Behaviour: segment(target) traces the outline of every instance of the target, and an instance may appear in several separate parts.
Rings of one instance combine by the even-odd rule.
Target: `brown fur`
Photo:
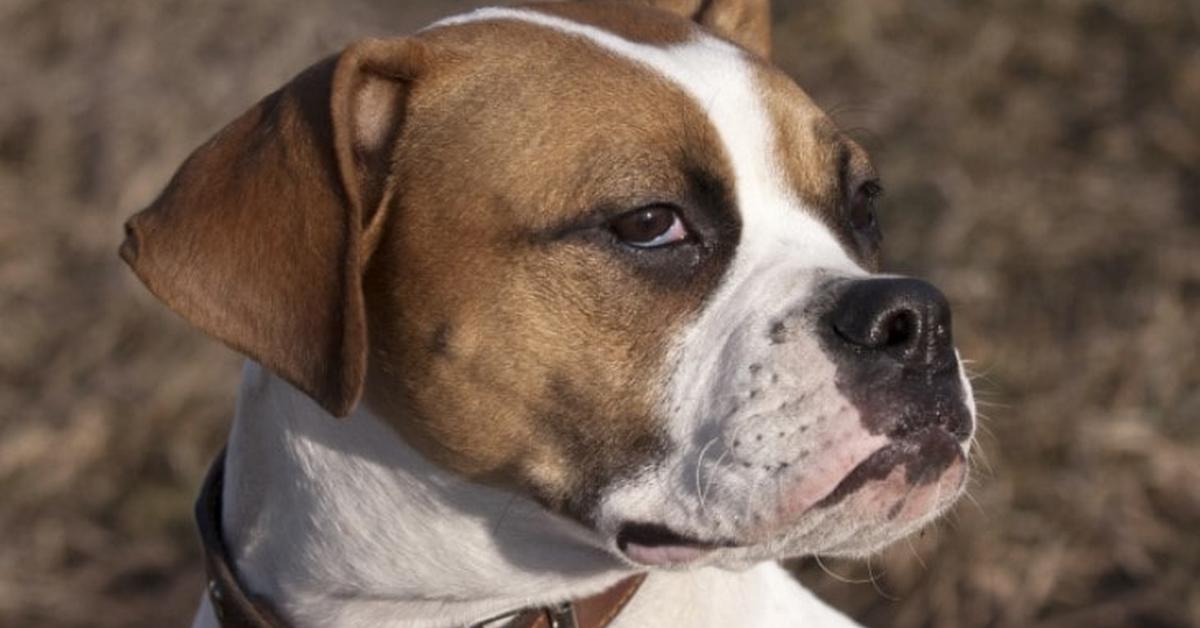
[[[407,39],[390,42],[366,41],[335,58],[322,61],[248,111],[192,155],[157,200],[129,221],[121,254],[151,291],[193,324],[264,364],[317,400],[337,416],[347,414],[360,397],[366,362],[366,326],[361,287],[364,229],[370,230],[382,193],[379,148],[359,142],[362,96],[373,89],[376,96],[399,92],[422,58],[419,46]],[[391,121],[376,122],[375,136],[387,138]]]
[[[731,261],[739,227],[731,170],[711,122],[688,96],[644,67],[615,57],[586,40],[522,22],[498,21],[431,29],[417,39],[363,42],[316,66],[240,118],[190,157],[161,198],[132,220],[122,253],[155,294],[190,321],[286,378],[338,416],[348,413],[360,396],[426,456],[468,477],[517,488],[582,519],[601,485],[652,460],[663,445],[658,392],[670,341],[699,309]],[[824,119],[795,86],[772,78],[764,87],[780,92],[772,109],[782,127],[799,130],[786,137],[785,161],[802,196],[811,202],[828,199],[831,182],[826,175],[833,136],[816,132]],[[538,9],[599,26],[642,42],[684,42],[693,27],[658,10],[608,3],[544,5]],[[605,221],[658,202],[680,206],[699,243],[662,252],[635,252],[612,240]],[[716,1],[704,4],[699,17],[742,5]]]
[[[507,22],[433,30],[416,41],[362,43],[308,71],[233,123],[188,160],[161,198],[131,221],[123,255],[157,295],[188,320],[286,378],[338,416],[351,410],[365,384],[367,402],[432,459],[469,476],[515,486],[577,514],[603,481],[649,460],[660,444],[655,387],[670,340],[702,302],[730,259],[737,234],[722,233],[664,270],[606,240],[605,219],[650,203],[722,205],[697,178],[731,184],[729,170],[707,118],[684,94],[636,64],[620,61],[585,41],[526,24]],[[734,222],[732,206],[707,207]],[[662,14],[631,8],[664,25]]]
[[[696,26],[664,11],[650,11],[637,7],[632,7],[628,0],[595,0],[587,2],[530,3],[527,8],[554,15],[616,33],[629,40],[649,45],[666,46],[685,43],[695,35]],[[691,14],[678,13],[687,17]]]
[[[412,121],[401,137],[395,175],[406,183],[367,280],[372,348],[368,401],[385,415],[407,417],[396,427],[437,461],[468,476],[521,485],[550,502],[585,502],[590,486],[648,461],[659,444],[656,388],[670,339],[700,305],[721,273],[729,252],[700,255],[679,277],[662,277],[638,267],[627,252],[593,238],[605,230],[563,231],[601,207],[612,217],[652,202],[695,203],[687,171],[700,170],[729,183],[731,174],[708,119],[686,95],[634,63],[618,60],[587,41],[526,23],[475,23],[428,34],[431,44],[456,60],[441,65],[413,93],[408,114]]]
[[[594,4],[612,7],[597,25],[618,32],[633,34],[645,27],[635,24],[639,18],[628,17],[628,4],[635,3],[654,7],[692,20],[704,26],[712,32],[741,46],[765,60],[770,60],[772,44],[770,0],[627,0],[621,3],[610,0],[595,0]],[[633,40],[651,43],[678,43],[672,40],[645,40],[634,34]]]
[[[789,77],[773,67],[764,64],[759,67],[757,79],[765,96],[765,104],[777,133],[777,158],[798,196],[839,239],[846,250],[865,268],[878,271],[881,253],[877,249],[863,250],[855,240],[847,213],[848,196],[857,184],[875,177],[874,169],[864,149],[855,142],[844,136],[836,126]]]

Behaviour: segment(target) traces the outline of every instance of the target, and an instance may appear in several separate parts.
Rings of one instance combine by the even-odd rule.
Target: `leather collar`
[[[225,451],[221,450],[212,463],[195,506],[195,516],[199,530],[207,575],[207,594],[220,625],[224,628],[285,628],[289,626],[266,600],[245,590],[238,581],[221,530],[221,515]],[[637,592],[645,577],[640,574],[623,580],[604,592],[591,597],[567,602],[551,607],[527,608],[496,616],[468,627],[494,626],[508,618],[505,628],[604,628],[614,620]]]

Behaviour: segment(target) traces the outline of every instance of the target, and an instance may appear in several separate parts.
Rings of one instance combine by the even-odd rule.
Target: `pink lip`
[[[896,440],[859,431],[844,440],[830,439],[841,447],[822,453],[823,463],[797,478],[798,482],[782,498],[771,523],[742,538],[763,541],[775,537],[781,529],[789,527],[814,508],[831,507],[852,496],[871,493],[859,490],[870,483],[888,482],[890,478],[912,489],[911,499],[905,499],[902,511],[924,512],[929,505],[925,494],[936,495],[936,491],[925,490],[941,483],[946,473],[958,469],[961,482],[964,457],[956,438],[935,428],[908,438]],[[618,547],[630,561],[649,566],[679,565],[695,562],[717,550],[742,545],[731,542],[712,543],[685,537],[659,524],[626,524],[618,536]],[[933,464],[919,465],[932,460]]]
[[[818,504],[830,497],[850,474],[864,462],[889,445],[890,440],[883,436],[871,436],[862,431],[856,434],[847,434],[845,438],[833,438],[834,442],[847,443],[839,449],[821,454],[827,462],[808,472],[793,489],[786,493],[780,503],[777,515],[780,522],[791,522],[802,516]]]
[[[631,561],[650,566],[666,566],[693,562],[718,549],[724,545],[703,541],[682,535],[662,525],[631,522],[624,525],[617,536],[617,546]]]
[[[631,543],[626,546],[624,550],[625,555],[632,561],[649,566],[663,566],[683,564],[694,562],[709,554],[717,548],[713,547],[681,545],[645,546]]]
[[[940,483],[944,475],[965,460],[958,441],[954,436],[937,428],[928,428],[899,440],[882,439],[883,444],[868,451],[865,447],[858,447],[854,456],[845,458],[846,462],[835,467],[836,472],[821,475],[820,481],[803,482],[786,496],[780,508],[778,521],[786,525],[796,520],[814,508],[832,507],[857,494],[868,485],[891,481],[905,486],[907,490],[919,493],[926,487]]]

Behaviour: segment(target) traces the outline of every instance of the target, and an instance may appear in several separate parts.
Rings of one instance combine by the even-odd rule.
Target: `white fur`
[[[488,20],[518,20],[586,39],[673,82],[694,100],[716,129],[735,178],[735,194],[742,224],[741,239],[731,268],[701,314],[678,340],[671,360],[669,393],[662,401],[662,413],[670,419],[671,456],[606,495],[597,524],[612,539],[625,521],[652,521],[701,539],[729,539],[754,546],[712,554],[707,560],[728,566],[745,565],[775,557],[830,551],[853,554],[870,552],[910,530],[906,527],[884,525],[878,529],[860,529],[863,545],[846,542],[845,512],[819,513],[799,519],[799,507],[783,503],[811,504],[832,490],[838,481],[888,440],[865,432],[858,411],[835,387],[834,369],[803,312],[821,279],[865,277],[829,228],[797,197],[778,162],[777,133],[765,107],[756,72],[771,71],[755,66],[743,50],[700,31],[687,43],[664,47],[635,43],[598,28],[530,10],[489,8],[439,22],[435,28]],[[774,347],[765,339],[771,326],[781,320],[794,329],[787,347]],[[950,490],[922,522],[932,519],[958,495]],[[804,450],[815,443],[828,443],[820,456]],[[757,378],[745,371],[752,363],[763,369]],[[734,451],[733,442],[748,439],[741,453]],[[766,470],[783,464],[787,472]],[[968,386],[966,402],[974,414]]]
[[[229,442],[223,526],[240,575],[253,590],[281,602],[283,612],[305,625],[375,625],[440,626],[467,623],[505,610],[598,590],[622,577],[622,568],[611,556],[583,541],[580,529],[522,497],[472,484],[432,465],[401,440],[392,429],[361,407],[346,419],[335,419],[306,397],[254,363],[246,367],[235,424]]]
[[[240,579],[249,590],[266,597],[297,626],[451,627],[465,625],[507,610],[593,594],[633,572],[595,544],[593,535],[519,496],[471,484],[428,463],[367,410],[361,408],[346,419],[335,419],[298,391],[255,363],[247,363],[227,455],[223,527]],[[705,568],[688,574],[652,573],[614,628],[681,625],[699,628],[739,625],[734,619],[754,618],[753,626],[841,627],[855,625],[805,592],[779,567],[769,563],[740,574]],[[217,625],[207,600],[203,601],[193,626],[207,628]]]
[[[675,344],[663,409],[675,450],[670,459],[611,490],[601,505],[597,533],[552,515],[524,497],[472,484],[427,462],[363,407],[346,420],[335,420],[300,393],[256,365],[247,366],[229,449],[223,526],[241,578],[250,589],[269,598],[297,625],[441,627],[463,625],[506,610],[591,595],[634,571],[611,548],[617,524],[630,520],[660,522],[701,537],[750,539],[755,547],[715,553],[716,564],[745,569],[739,573],[701,565],[684,572],[655,571],[614,626],[675,626],[840,627],[856,625],[815,598],[768,558],[845,546],[847,535],[831,536],[829,530],[860,531],[829,513],[803,520],[787,535],[778,534],[789,498],[795,511],[820,490],[819,481],[835,481],[882,442],[859,429],[857,414],[833,387],[833,369],[799,312],[821,277],[864,275],[831,232],[802,205],[774,161],[776,139],[746,54],[724,41],[698,34],[691,42],[665,48],[638,44],[599,29],[528,10],[487,9],[437,23],[433,29],[484,20],[520,20],[586,39],[677,84],[711,117],[735,174],[743,235],[733,264],[714,296]],[[823,440],[856,443],[805,465],[798,458],[799,445]],[[784,479],[816,478],[784,495],[785,482],[764,479],[761,467],[783,462],[796,466]],[[780,319],[797,328],[785,351],[765,343],[766,330]],[[731,443],[771,431],[771,442],[736,453]],[[212,613],[205,603],[198,614],[195,626],[212,626]],[[772,387],[754,378],[778,376]]]

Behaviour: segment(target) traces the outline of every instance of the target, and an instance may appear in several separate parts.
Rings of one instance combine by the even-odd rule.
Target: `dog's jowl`
[[[950,307],[935,286],[879,272],[881,236],[874,210],[883,187],[863,149],[845,136],[771,61],[767,0],[634,0],[542,4],[481,10],[445,20],[406,38],[361,41],[310,68],[226,127],[191,156],[155,203],[130,220],[122,255],[151,291],[186,319],[249,357],[231,438],[199,505],[211,582],[196,625],[401,626],[535,625],[534,621],[617,626],[845,626],[853,623],[808,594],[772,561],[807,554],[866,556],[928,523],[957,499],[964,483],[974,423],[973,399],[952,341]]]

